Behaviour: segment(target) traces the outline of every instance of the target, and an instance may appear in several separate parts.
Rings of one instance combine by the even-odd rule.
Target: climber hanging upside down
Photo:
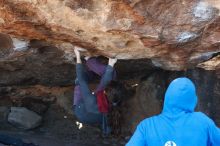
[[[115,121],[118,119],[113,119],[108,115],[112,115],[113,110],[115,113],[114,107],[118,107],[125,95],[126,88],[120,83],[116,81],[116,71],[114,70],[114,66],[118,59],[109,58],[108,65],[101,64],[96,57],[85,57],[86,62],[86,66],[83,65],[81,59],[80,52],[82,49],[76,46],[74,50],[76,57],[76,76],[74,92],[74,112],[79,121],[86,124],[97,124],[101,126],[103,134],[107,135],[115,131],[119,131],[120,125],[115,124],[111,121]],[[101,80],[94,93],[94,95],[90,90],[88,84],[93,78],[94,73],[100,76]]]

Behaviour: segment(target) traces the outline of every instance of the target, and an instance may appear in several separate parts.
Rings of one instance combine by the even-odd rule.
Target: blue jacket
[[[162,113],[156,116],[151,117],[144,120],[138,125],[136,130],[134,134],[129,141],[126,146],[220,146],[220,129],[216,127],[215,123],[209,118],[204,114],[200,112],[194,112],[197,103],[197,99],[195,87],[191,80],[187,78],[178,78],[171,82],[171,83],[166,91],[164,105]]]

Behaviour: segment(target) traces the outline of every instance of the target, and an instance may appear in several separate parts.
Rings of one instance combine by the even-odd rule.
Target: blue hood
[[[156,116],[151,117],[144,120],[138,125],[136,130],[134,134],[126,146],[188,146],[220,146],[220,129],[216,127],[213,121],[204,114],[200,112],[194,112],[197,103],[197,99],[195,87],[191,80],[187,78],[178,78],[172,81],[167,90],[165,96],[164,104],[164,108],[161,114]]]
[[[195,86],[193,82],[189,79],[184,77],[182,78],[178,78],[172,81],[169,86],[166,92],[165,97],[163,110],[162,114],[163,114],[169,117],[176,117],[181,114],[184,113],[189,113],[194,111],[197,104],[197,98]]]

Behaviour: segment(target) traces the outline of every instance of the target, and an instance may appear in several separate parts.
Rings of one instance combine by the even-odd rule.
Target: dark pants
[[[107,114],[101,113],[99,112],[97,103],[97,99],[95,95],[97,91],[103,90],[105,89],[107,85],[111,82],[111,80],[116,78],[116,73],[112,67],[108,65],[107,66],[100,63],[95,59],[97,58],[90,58],[86,63],[88,70],[81,64],[77,64],[76,67],[76,73],[77,77],[76,84],[74,91],[74,110],[75,114],[79,120],[80,122],[88,124],[101,124],[102,126],[103,133],[106,134],[110,133],[110,128],[108,125]],[[91,72],[95,73],[101,77],[101,80],[95,91],[94,95],[90,90],[88,85],[88,81],[91,80]]]
[[[102,115],[99,111],[98,109],[96,96],[92,94],[92,93],[89,88],[88,84],[88,80],[87,73],[83,65],[81,64],[77,64],[76,67],[76,71],[79,87],[80,90],[83,98],[81,99],[77,105],[75,105],[75,109],[74,110],[76,115],[80,122],[90,124],[101,124],[102,122]]]

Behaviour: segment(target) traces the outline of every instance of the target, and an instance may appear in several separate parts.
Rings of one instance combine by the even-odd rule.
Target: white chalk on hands
[[[82,47],[75,46],[75,50],[76,49],[79,51],[83,52],[88,51],[84,48],[80,48]]]

